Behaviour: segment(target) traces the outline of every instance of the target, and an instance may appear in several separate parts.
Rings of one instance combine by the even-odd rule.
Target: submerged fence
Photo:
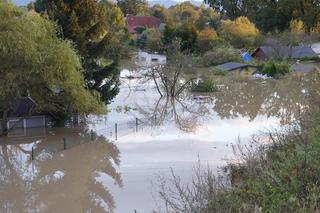
[[[105,125],[103,128],[96,129],[92,129],[88,132],[73,131],[74,135],[73,137],[64,136],[66,137],[56,138],[57,142],[44,145],[41,145],[36,143],[32,145],[30,153],[30,158],[32,161],[36,159],[44,151],[47,153],[53,154],[58,153],[82,144],[92,142],[101,136],[104,136],[105,139],[109,141],[117,141],[121,137],[136,133],[141,130],[145,122],[135,117],[135,120],[121,123],[117,123]]]

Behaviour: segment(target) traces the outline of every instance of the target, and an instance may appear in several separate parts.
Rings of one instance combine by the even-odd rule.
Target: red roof
[[[136,31],[134,30],[138,27],[153,28],[159,28],[161,23],[161,20],[153,16],[138,16],[128,15],[126,19],[128,30],[131,33],[135,33]]]

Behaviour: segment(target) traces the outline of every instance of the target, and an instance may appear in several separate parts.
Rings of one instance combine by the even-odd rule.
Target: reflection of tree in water
[[[23,151],[27,145],[17,144],[15,145],[1,144],[0,161],[0,212],[112,212],[115,207],[114,199],[104,184],[99,180],[108,177],[113,179],[116,185],[122,187],[122,182],[121,177],[116,168],[120,163],[118,148],[103,137],[97,137],[94,142],[84,143],[66,150],[66,151],[54,154],[50,154],[50,149],[38,155],[35,161],[31,162],[29,158],[29,153],[24,154]],[[74,141],[90,141],[90,135],[86,131],[80,132],[73,132],[69,129],[68,139]],[[62,140],[56,140],[59,134],[49,136],[37,145],[37,147],[55,144]]]
[[[178,128],[186,132],[190,132],[195,131],[197,127],[200,123],[200,120],[204,118],[209,112],[208,106],[204,104],[198,104],[193,101],[188,100],[180,96],[179,98],[175,97],[166,96],[159,99],[152,107],[144,108],[137,106],[140,113],[144,116],[143,121],[147,123],[147,125],[152,126],[158,126],[163,125],[167,122],[174,121],[174,122]]]
[[[215,101],[214,109],[218,114],[222,118],[232,119],[241,116],[248,116],[252,122],[258,115],[266,115],[269,117],[275,116],[280,118],[283,124],[287,123],[293,119],[299,117],[302,109],[308,105],[310,94],[314,89],[319,88],[319,75],[313,75],[297,78],[288,78],[280,80],[256,81],[249,80],[247,81],[238,81],[236,80],[228,82],[220,92],[214,94],[214,103]]]
[[[316,96],[320,96],[317,92],[320,85],[320,74],[313,73],[302,77],[290,77],[279,80],[260,80],[228,79],[224,87],[218,92],[211,94],[213,102],[200,104],[192,100],[192,96],[186,92],[178,97],[165,97],[161,98],[154,104],[147,108],[137,107],[142,115],[144,115],[147,124],[151,126],[158,126],[162,125],[167,121],[174,121],[177,127],[184,131],[194,131],[201,123],[205,119],[210,119],[210,115],[216,114],[223,119],[233,119],[239,117],[247,117],[252,121],[259,116],[275,117],[279,118],[282,124],[286,124],[296,118],[299,118],[304,109],[310,106],[310,99]]]

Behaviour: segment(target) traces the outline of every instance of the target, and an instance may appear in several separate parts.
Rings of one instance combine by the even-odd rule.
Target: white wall
[[[146,66],[161,65],[166,64],[167,60],[167,57],[165,55],[155,54],[150,54],[146,52],[138,52],[138,64],[142,66]]]

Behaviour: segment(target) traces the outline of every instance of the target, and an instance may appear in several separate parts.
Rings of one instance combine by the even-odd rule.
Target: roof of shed
[[[257,51],[262,50],[268,58],[308,58],[317,57],[318,55],[311,47],[305,46],[295,46],[291,47],[283,46],[274,46],[276,47],[270,46],[261,46],[251,55],[255,56],[254,55]]]
[[[229,63],[225,63],[217,66],[217,67],[226,71],[231,71],[237,69],[245,68],[248,67],[252,67],[252,65],[246,64],[235,62],[227,62]]]

